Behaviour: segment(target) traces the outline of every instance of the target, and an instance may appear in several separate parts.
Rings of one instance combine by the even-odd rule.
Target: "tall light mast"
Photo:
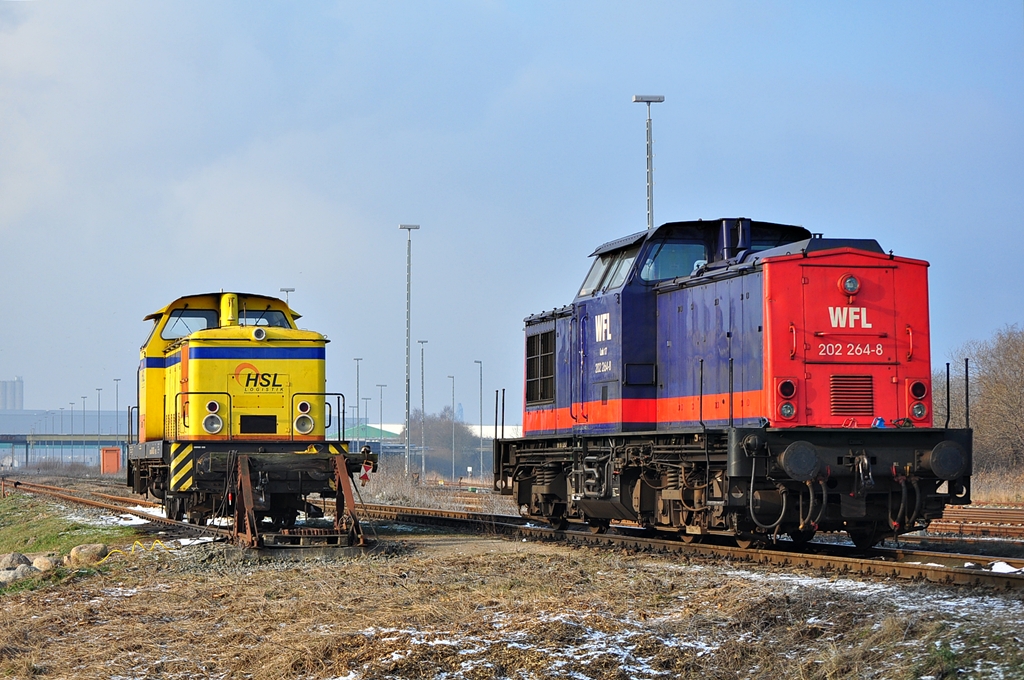
[[[650,107],[652,103],[660,103],[665,101],[664,96],[652,95],[634,95],[632,99],[633,103],[645,103],[647,106],[647,120],[646,124],[647,146],[647,206],[648,230],[652,230],[654,226],[653,199],[653,147],[651,111]]]
[[[411,231],[420,229],[419,225],[403,224],[399,228],[407,231],[407,282],[406,327],[406,363],[405,386],[405,473],[407,478],[410,473],[411,441],[410,422],[410,399],[411,343]]]

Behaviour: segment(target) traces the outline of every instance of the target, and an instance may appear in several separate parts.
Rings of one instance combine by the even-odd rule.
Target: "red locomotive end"
[[[897,424],[930,427],[932,422],[926,262],[847,248],[764,259],[763,264],[764,280],[765,361],[766,417],[772,427],[810,426],[856,428]]]

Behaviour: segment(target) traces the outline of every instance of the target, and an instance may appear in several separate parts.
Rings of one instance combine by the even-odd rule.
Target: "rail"
[[[443,526],[510,535],[523,538],[660,553],[730,559],[765,565],[819,569],[842,574],[857,574],[870,577],[890,577],[949,585],[986,587],[1007,590],[1024,590],[1024,560],[965,554],[890,548],[875,548],[865,551],[844,545],[811,543],[801,553],[786,549],[786,544],[781,542],[774,547],[744,548],[712,543],[686,543],[670,538],[645,536],[641,530],[632,531],[620,526],[617,533],[593,533],[589,531],[563,531],[531,524],[519,517],[456,511],[360,504],[361,517],[400,522]],[[1003,573],[992,568],[997,564],[1005,564],[1009,569],[1020,570],[1015,573]]]
[[[672,537],[648,536],[640,529],[618,526],[614,533],[562,530],[532,524],[520,517],[484,513],[364,504],[356,504],[363,518],[440,526],[570,544],[744,561],[748,563],[786,567],[819,569],[835,573],[923,581],[946,585],[977,586],[1007,590],[1024,590],[1024,560],[973,554],[951,553],[893,548],[875,548],[865,551],[846,545],[810,543],[800,552],[789,550],[785,542],[765,547],[743,548],[713,543],[685,543]],[[60,488],[1,478],[0,489],[5,493],[10,488],[31,493],[42,493],[68,501],[135,515],[146,519],[211,535],[230,537],[232,531],[217,527],[193,525],[172,520],[124,505],[138,500],[104,495],[122,500],[122,505],[82,498]]]

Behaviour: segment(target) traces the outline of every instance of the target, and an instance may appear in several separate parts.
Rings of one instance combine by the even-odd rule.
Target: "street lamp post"
[[[426,453],[425,442],[425,388],[424,347],[428,340],[417,340],[421,347],[421,480],[421,484],[425,483],[426,477],[426,466],[425,457]]]
[[[60,412],[60,433],[62,437],[63,434],[63,415],[64,407],[59,408]],[[61,437],[60,445],[60,466],[63,467],[63,440]]]
[[[356,439],[357,451],[360,447],[360,434],[363,432],[361,427],[359,406],[360,402],[360,390],[359,373],[361,358],[354,358],[356,365],[356,424],[357,428],[356,435]]]
[[[407,285],[406,308],[406,364],[405,387],[405,437],[406,441],[405,452],[405,475],[408,476],[410,471],[411,439],[410,426],[410,402],[411,394],[410,390],[411,350],[411,231],[420,229],[419,225],[403,224],[399,228],[407,231]]]
[[[376,386],[380,388],[379,409],[379,431],[378,436],[380,447],[379,455],[383,458],[383,389],[388,386],[384,384],[377,384]]]
[[[87,397],[83,395],[82,400],[82,404],[83,426],[82,430],[83,442],[83,457],[82,462],[85,463],[86,461],[86,449],[87,451],[86,437],[85,437],[87,428],[86,417],[86,401]]]
[[[454,484],[456,480],[455,443],[455,377],[449,374],[448,378],[452,380],[452,395],[451,408],[452,430],[452,483]]]
[[[122,379],[116,378],[112,380],[115,382],[115,439],[120,445],[119,432],[119,383]]]
[[[102,469],[101,440],[101,394],[102,388],[95,388],[97,392],[97,459]]]
[[[482,389],[483,384],[482,377],[482,360],[476,360],[473,362],[479,365],[480,382],[479,405],[479,421],[480,425],[478,450],[479,454],[479,465],[478,472],[483,478],[483,453],[482,434],[483,430],[482,425],[483,412]]]
[[[634,95],[632,101],[635,103],[645,103],[647,106],[647,121],[646,125],[647,145],[647,202],[648,230],[652,230],[654,226],[653,199],[653,156],[652,147],[653,143],[652,134],[652,121],[650,113],[650,107],[652,103],[660,103],[665,101],[664,96],[644,95]]]
[[[364,403],[362,412],[366,414],[366,418],[368,421],[368,406],[371,399],[370,397],[366,397],[361,399]],[[366,429],[362,429],[363,440],[364,444],[366,440]]]
[[[71,433],[70,431],[71,439],[70,461],[73,465],[74,459],[74,452],[75,452],[73,436],[74,424],[73,410],[76,402],[70,402],[70,425]]]

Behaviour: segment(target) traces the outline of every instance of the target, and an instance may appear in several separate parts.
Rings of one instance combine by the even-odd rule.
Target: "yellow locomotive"
[[[327,542],[361,538],[354,512],[351,475],[377,463],[368,453],[350,453],[343,437],[344,395],[325,391],[325,335],[296,328],[297,315],[283,300],[267,296],[224,292],[182,297],[147,317],[155,323],[141,351],[138,379],[138,431],[129,447],[127,483],[137,493],[149,493],[162,501],[168,517],[202,524],[211,518],[234,517],[235,534],[246,544],[306,544],[318,531],[293,529],[299,511],[312,518],[323,515],[319,507],[306,502],[309,494],[336,498],[335,526],[321,531]]]

